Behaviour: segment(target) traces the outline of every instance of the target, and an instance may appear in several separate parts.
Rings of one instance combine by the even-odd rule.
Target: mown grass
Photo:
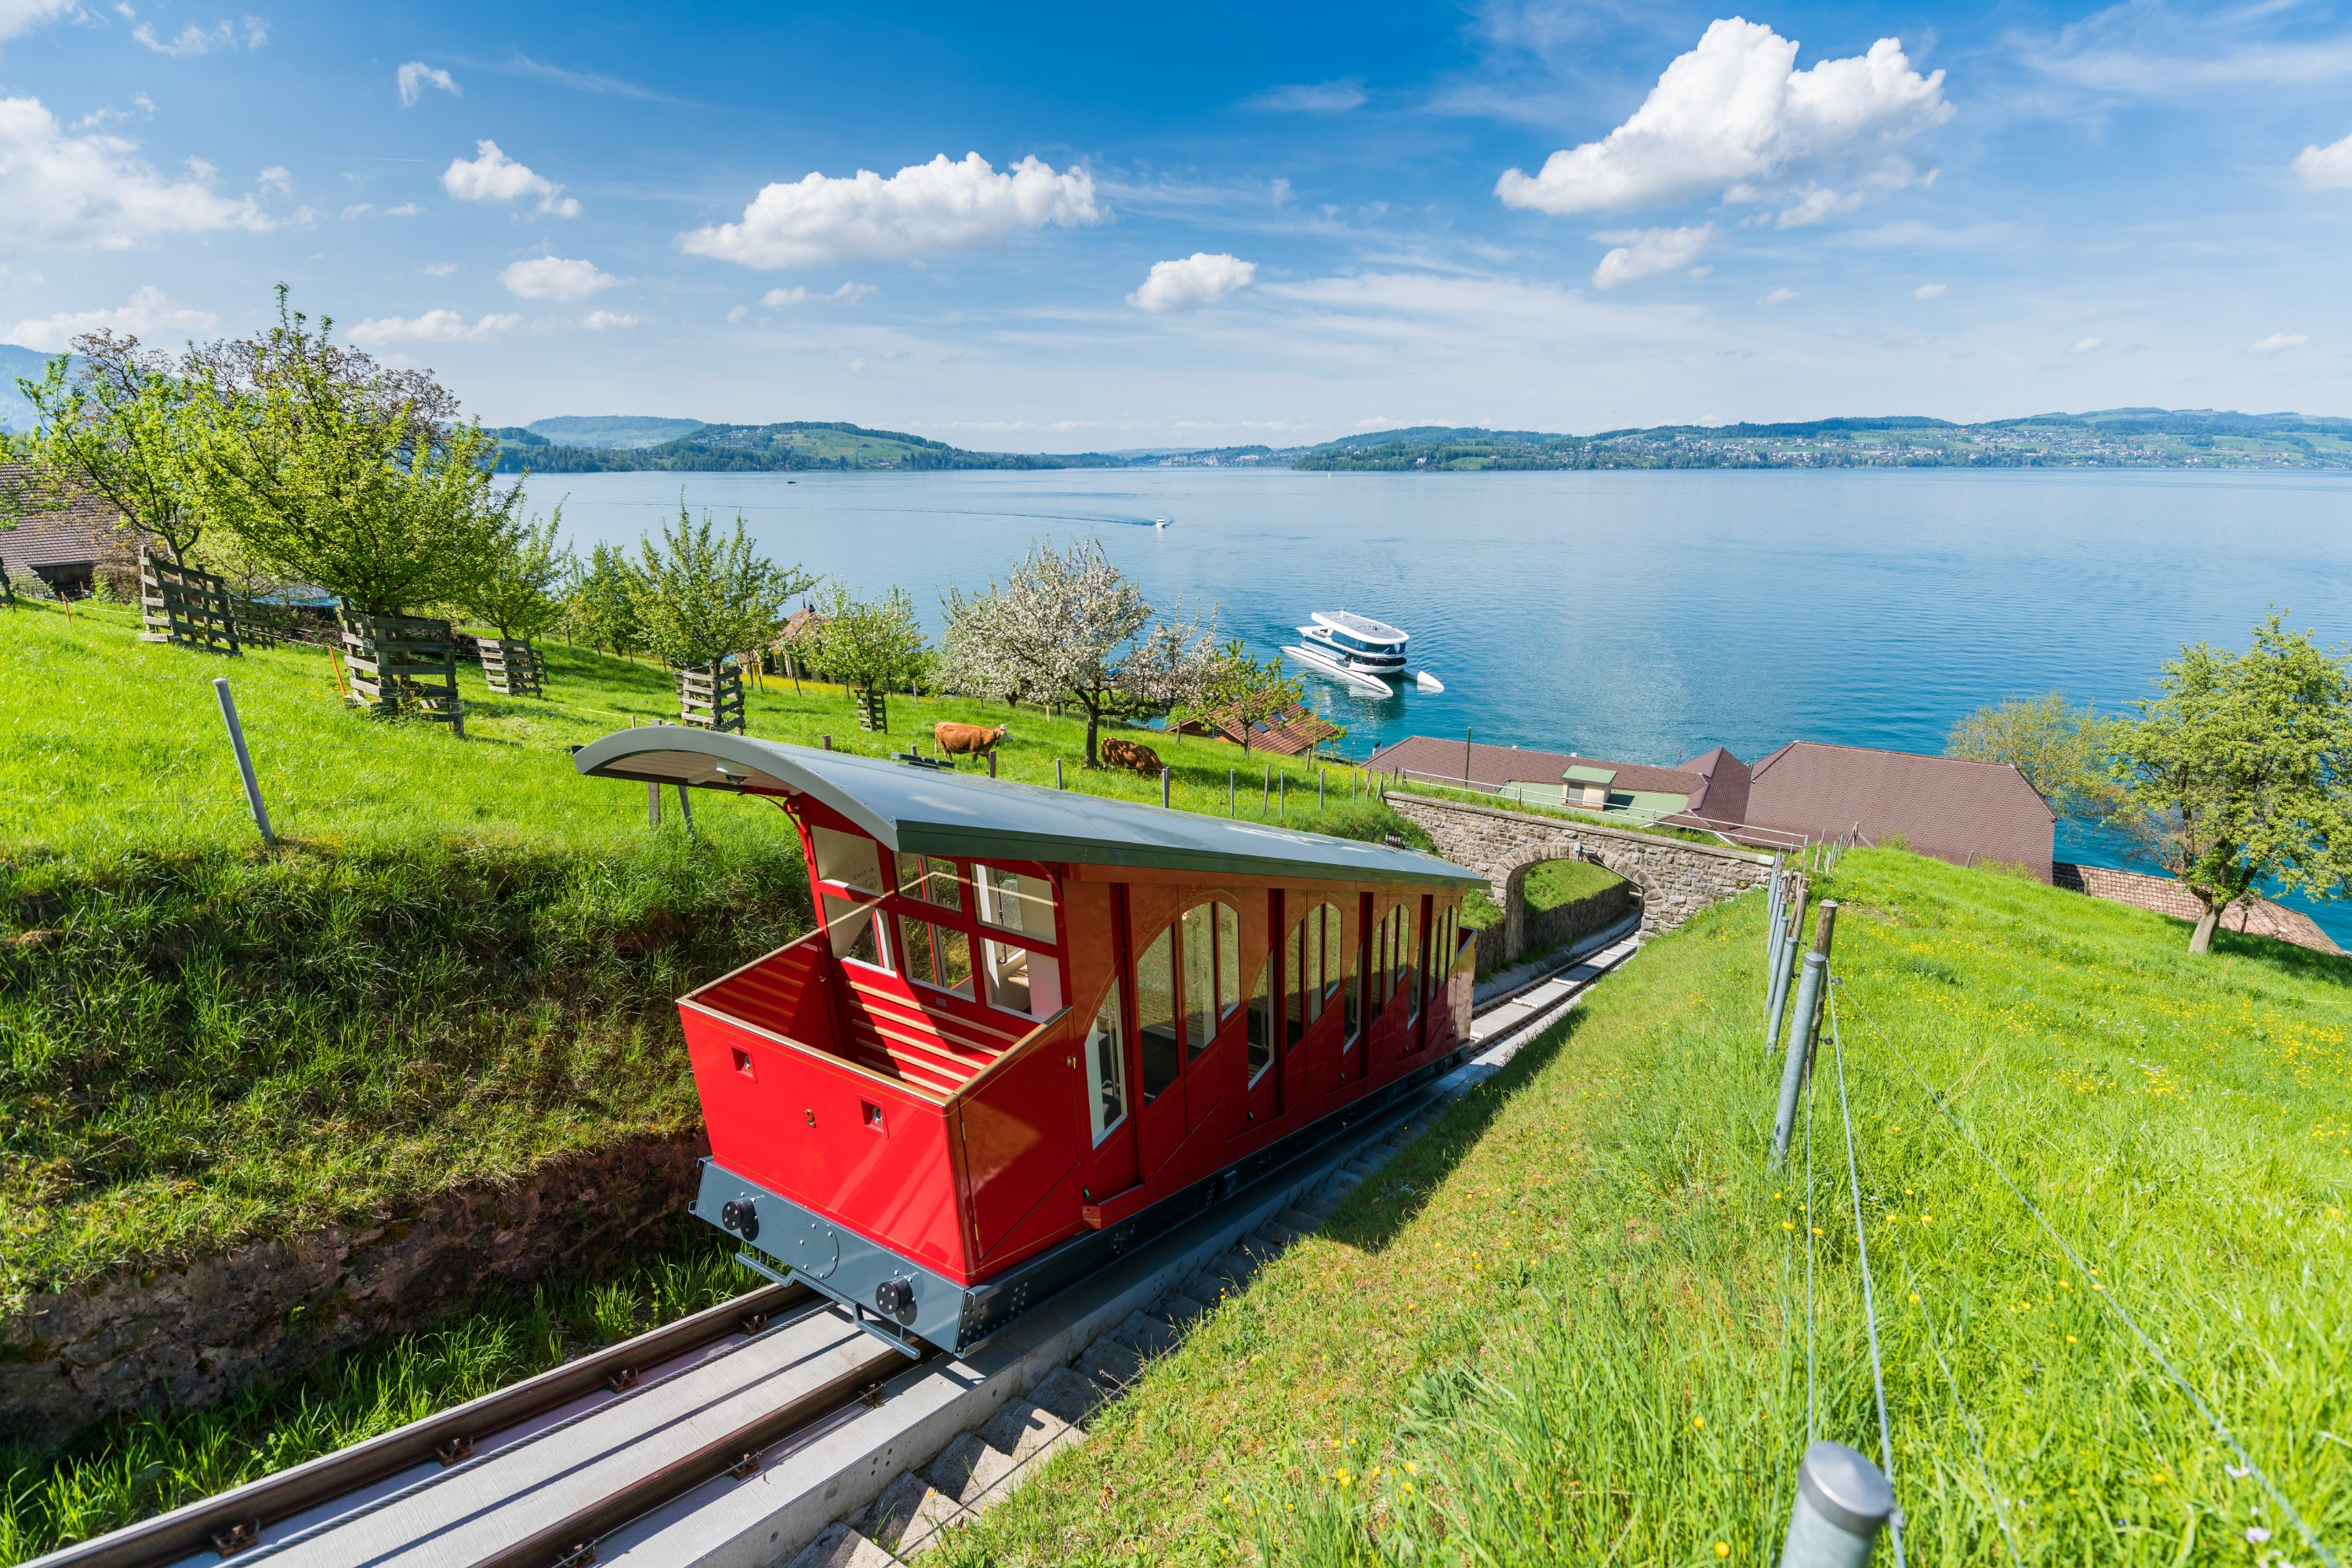
[[[657,1250],[520,1292],[490,1292],[436,1326],[356,1348],[301,1375],[247,1389],[214,1407],[115,1418],[54,1456],[0,1450],[0,1563],[14,1563],[255,1479],[404,1426],[732,1297],[755,1284],[716,1233],[682,1216]]]
[[[807,886],[788,820],[766,802],[702,794],[689,837],[671,797],[659,831],[648,829],[641,787],[578,778],[564,746],[677,711],[667,676],[649,667],[551,646],[549,700],[493,698],[466,666],[467,739],[428,723],[373,721],[344,710],[324,652],[292,647],[228,660],[139,642],[129,610],[89,605],[0,610],[0,1305],[131,1262],[168,1259],[396,1206],[444,1187],[515,1177],[545,1157],[694,1127],[698,1116],[671,1004],[677,994],[807,930]],[[894,736],[858,735],[843,692],[772,680],[749,698],[753,735],[883,752],[946,718],[1011,722],[1003,774],[1051,784],[1058,757],[1070,787],[1156,801],[1158,781],[1082,770],[1080,726],[998,704],[893,699]],[[1257,758],[1290,781],[1286,821],[1363,837],[1415,831],[1333,774],[1327,810],[1312,809],[1315,772]],[[265,852],[251,828],[210,682],[231,679],[280,847]],[[1167,744],[1180,805],[1223,809],[1234,748]]]
[[[1713,1563],[1775,1562],[1808,1431],[1879,1452],[1834,1049],[1822,1047],[1791,1165],[1766,1169],[1776,1068],[1761,1057],[1761,900],[1741,899],[1649,945],[1547,1037],[1458,1107],[1160,1363],[1077,1451],[938,1552],[940,1563]],[[2187,956],[2183,922],[1893,851],[1855,851],[1816,887],[1846,903],[1837,936],[1839,1023],[1910,1563],[2314,1563],[2318,1558],[2106,1306],[2124,1305],[2225,1419],[2257,1463],[2343,1561],[2352,1531],[2352,965],[2254,938],[2226,937],[2210,962]],[[2097,1273],[2074,1270],[1912,1075],[1913,1067]]]

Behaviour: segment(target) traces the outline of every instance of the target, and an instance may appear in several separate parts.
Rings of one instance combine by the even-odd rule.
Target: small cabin
[[[790,1265],[796,1277],[887,1319],[881,1331],[960,1348],[1156,1229],[1331,1135],[1340,1117],[1450,1060],[1468,1040],[1474,934],[1460,925],[1460,900],[1479,875],[1412,851],[825,751],[660,725],[614,733],[576,754],[582,773],[773,797],[799,826],[817,920],[810,934],[690,994],[678,1004],[712,1148],[695,1212],[736,1234],[757,1266]]]

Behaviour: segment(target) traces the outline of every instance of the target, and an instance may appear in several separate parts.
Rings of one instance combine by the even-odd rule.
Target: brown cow
[[[1005,737],[1006,730],[1003,725],[994,728],[945,721],[935,724],[934,738],[939,751],[947,755],[980,755],[992,750]]]
[[[1162,763],[1152,749],[1142,743],[1117,737],[1106,737],[1100,742],[1099,752],[1104,764],[1110,767],[1131,769],[1147,777],[1157,777],[1162,771]]]

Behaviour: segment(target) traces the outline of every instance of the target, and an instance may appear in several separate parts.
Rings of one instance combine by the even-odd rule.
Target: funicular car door
[[[1283,895],[1277,889],[1243,894],[1239,952],[1244,1001],[1239,1049],[1231,1049],[1227,1070],[1232,1089],[1229,1097],[1240,1113],[1229,1122],[1229,1135],[1239,1140],[1260,1132],[1279,1118],[1287,1101],[1285,1097],[1282,1026],[1284,988],[1281,973]]]
[[[1137,1140],[1135,1085],[1129,1030],[1133,1014],[1128,971],[1112,888],[1100,883],[1065,883],[1072,971],[1076,985],[1069,1060],[1077,1087],[1076,1115],[1082,1126],[1081,1202],[1097,1205],[1134,1187],[1142,1179]]]
[[[1129,1026],[1134,1038],[1138,1135],[1142,1177],[1150,1182],[1183,1142],[1188,1128],[1183,1072],[1183,1026],[1178,998],[1177,912],[1181,899],[1176,887],[1132,883],[1127,889],[1127,932],[1134,1016]]]

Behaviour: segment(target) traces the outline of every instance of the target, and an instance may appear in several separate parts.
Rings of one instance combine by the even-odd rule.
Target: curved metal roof
[[[1319,879],[1341,879],[1451,887],[1485,887],[1485,877],[1429,855],[1341,838],[833,752],[665,724],[619,731],[580,750],[572,759],[581,774],[735,790],[805,793],[844,816],[894,850],[984,859],[1047,861]]]

